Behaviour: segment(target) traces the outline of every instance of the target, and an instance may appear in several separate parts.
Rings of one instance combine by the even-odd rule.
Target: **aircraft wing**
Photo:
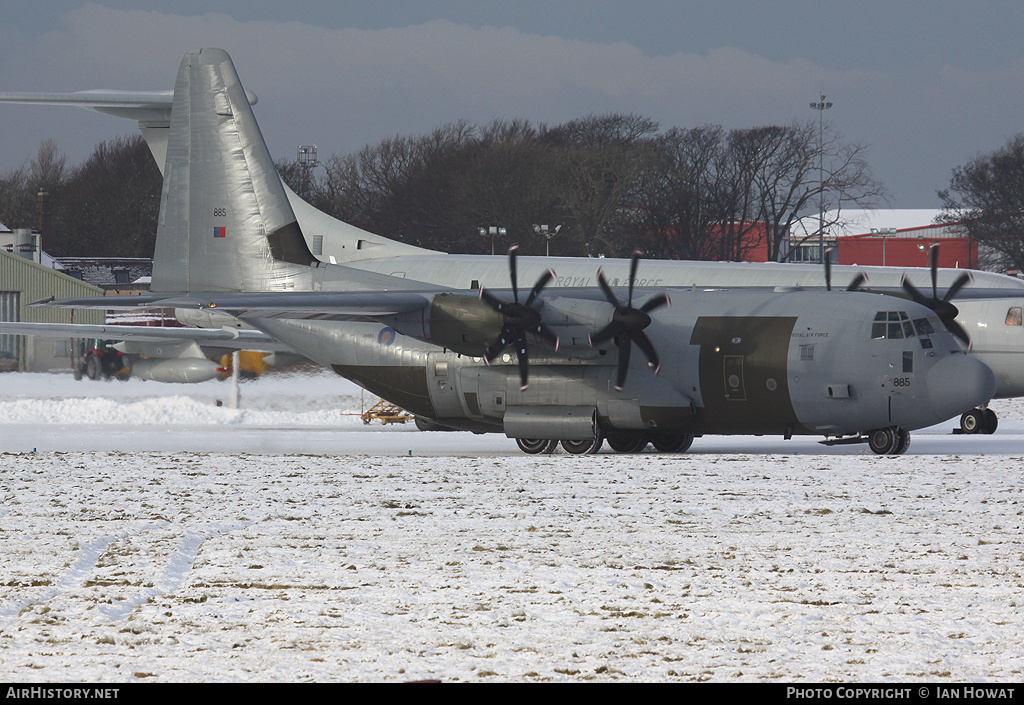
[[[237,293],[221,292],[174,295],[151,295],[135,297],[92,297],[72,299],[45,299],[29,305],[61,308],[122,309],[168,308],[203,309],[222,311],[243,318],[269,318],[355,320],[413,312],[426,308],[437,291],[427,291],[305,292],[269,292]]]
[[[181,327],[156,327],[129,325],[105,325],[15,322],[0,322],[0,334],[29,335],[43,337],[103,339],[125,341],[167,343],[186,341],[194,341],[201,346],[215,346],[221,348],[270,352],[292,352],[292,348],[259,331],[246,330]]]

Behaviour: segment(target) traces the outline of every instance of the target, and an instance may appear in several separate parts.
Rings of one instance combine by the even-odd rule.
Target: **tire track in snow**
[[[78,558],[61,577],[40,595],[29,598],[12,600],[0,606],[0,620],[6,621],[16,616],[29,605],[46,602],[75,587],[80,586],[95,567],[100,557],[112,543],[135,535],[166,526],[170,522],[162,522],[141,527],[135,530],[123,532],[119,534],[105,536],[94,540],[78,551]]]
[[[174,591],[181,587],[192,568],[203,544],[207,540],[234,531],[246,528],[257,522],[250,521],[200,532],[188,530],[179,543],[163,573],[153,586],[113,604],[100,605],[99,612],[112,621],[121,621],[127,618],[133,610],[152,599]]]

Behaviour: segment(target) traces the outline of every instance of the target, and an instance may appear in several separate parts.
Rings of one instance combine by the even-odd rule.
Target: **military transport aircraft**
[[[908,448],[910,431],[937,423],[986,403],[995,391],[995,376],[987,366],[965,353],[935,310],[916,301],[847,290],[829,292],[714,290],[656,285],[640,276],[642,263],[635,256],[618,286],[600,273],[595,286],[557,287],[554,273],[542,272],[528,293],[519,291],[519,262],[513,249],[501,287],[447,286],[326,262],[314,257],[258,128],[247,97],[228,54],[215,48],[184,55],[173,93],[151,293],[137,298],[48,300],[39,305],[100,308],[177,307],[203,312],[226,312],[407,410],[456,428],[507,434],[526,452],[550,452],[559,442],[570,453],[596,452],[606,437],[615,451],[636,451],[651,442],[661,452],[680,452],[702,434],[820,434],[833,443],[866,442],[876,454],[900,454]]]
[[[985,272],[971,272],[972,285],[964,290],[965,270],[941,270],[933,268],[835,267],[834,278],[847,286],[860,289],[866,277],[873,291],[910,298],[936,311],[946,327],[952,329],[973,355],[994,370],[996,380],[995,398],[1024,396],[1024,328],[1021,324],[1024,301],[1024,281]],[[306,247],[318,262],[337,264],[454,289],[502,288],[508,284],[508,265],[502,257],[446,254],[396,242],[335,219],[315,209],[283,186]],[[600,263],[612,287],[631,281],[638,286],[659,287],[797,289],[811,291],[831,288],[828,274],[816,265],[799,264],[663,261],[645,261],[638,280],[628,278],[631,266],[628,260],[520,257],[517,274],[525,281],[535,281],[552,267],[559,273],[548,283],[557,288],[601,286],[597,276]],[[175,104],[173,91],[144,92],[97,90],[72,93],[0,93],[0,102],[72,105],[137,121],[159,167],[164,171]],[[178,309],[178,318],[188,325],[233,329],[239,328],[239,320],[205,311]],[[966,432],[994,432],[997,422],[995,414],[985,405],[963,412],[960,428]],[[162,368],[174,372],[192,366],[192,361],[170,362]],[[246,91],[244,101],[253,106],[256,96]],[[168,354],[147,346],[150,356]],[[931,297],[918,288],[927,291],[930,278]],[[46,334],[38,327],[34,334]]]

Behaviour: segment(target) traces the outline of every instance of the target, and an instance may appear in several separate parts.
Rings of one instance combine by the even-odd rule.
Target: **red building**
[[[930,249],[933,244],[939,245],[938,266],[953,268],[979,268],[978,243],[966,237],[952,223],[937,223],[939,210],[913,209],[898,210],[882,209],[878,210],[843,210],[837,218],[834,212],[825,213],[825,247],[833,249],[832,261],[839,264],[874,266],[925,267],[930,265]],[[810,216],[801,220],[790,235],[790,245],[793,251],[789,261],[818,261],[818,216]]]

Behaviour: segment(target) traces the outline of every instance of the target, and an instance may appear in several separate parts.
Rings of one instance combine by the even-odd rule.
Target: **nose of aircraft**
[[[950,419],[989,401],[995,393],[995,377],[993,371],[986,365],[975,358],[965,354],[952,354],[935,364],[927,373],[927,386],[928,398],[937,423]]]

